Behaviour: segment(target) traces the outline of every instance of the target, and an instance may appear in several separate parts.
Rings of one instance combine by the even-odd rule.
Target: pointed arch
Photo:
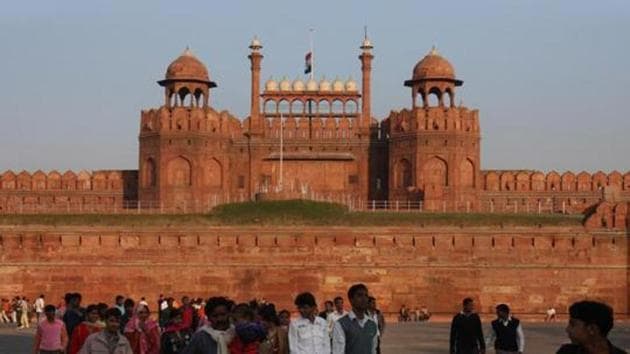
[[[475,168],[474,164],[472,160],[467,158],[461,162],[460,167],[461,185],[465,188],[475,188],[476,184]]]
[[[222,165],[217,158],[210,158],[206,163],[204,169],[204,184],[209,187],[216,188],[220,188],[224,185],[222,183],[223,181],[223,176]]]
[[[171,160],[168,165],[167,172],[167,182],[169,186],[180,187],[188,187],[192,185],[192,164],[186,157],[180,156]]]
[[[447,162],[438,156],[434,156],[427,160],[424,165],[422,169],[422,173],[424,185],[443,186],[441,187],[448,186],[448,166]]]

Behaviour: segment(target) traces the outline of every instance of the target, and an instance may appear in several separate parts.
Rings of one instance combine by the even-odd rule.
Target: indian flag
[[[310,50],[305,56],[305,67],[304,74],[308,74],[311,73],[312,69],[312,53]]]

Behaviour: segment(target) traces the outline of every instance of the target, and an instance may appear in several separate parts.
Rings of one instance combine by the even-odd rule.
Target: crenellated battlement
[[[169,107],[163,106],[157,109],[143,110],[141,113],[140,137],[150,136],[156,134],[187,134],[191,132],[212,135],[226,136],[233,138],[240,137],[243,133],[243,123],[237,118],[227,111],[216,112],[212,107]]]
[[[0,213],[25,212],[32,212],[43,213],[71,209],[75,212],[86,210],[91,208],[120,209],[126,200],[135,200],[137,196],[137,170],[99,170],[91,172],[83,171],[76,173],[72,171],[67,171],[62,174],[54,170],[47,173],[40,170],[33,173],[23,171],[17,174],[10,170],[0,174]]]
[[[387,118],[391,127],[390,130],[392,136],[413,132],[420,132],[427,133],[434,132],[438,133],[449,132],[456,132],[469,133],[475,135],[479,135],[480,130],[479,125],[479,110],[471,110],[465,107],[417,107],[413,109],[405,109],[398,111],[392,111]]]
[[[592,174],[585,171],[576,174],[571,171],[567,171],[561,174],[557,172],[553,171],[544,174],[543,172],[532,170],[482,170],[483,182],[483,190],[491,192],[567,192],[571,193],[580,192],[600,192],[606,187],[613,187],[619,191],[630,192],[630,170],[623,175],[617,171],[613,171],[607,174],[601,171]]]

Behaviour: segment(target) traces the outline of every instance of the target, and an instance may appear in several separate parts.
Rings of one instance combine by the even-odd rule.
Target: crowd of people
[[[37,323],[43,317],[44,299],[44,295],[40,295],[32,304],[29,299],[24,296],[17,296],[11,299],[4,298],[0,299],[0,323],[11,323],[16,324],[18,329],[28,329],[35,318]]]
[[[314,295],[308,292],[297,295],[294,301],[299,316],[292,318],[288,309],[277,310],[274,304],[261,300],[253,300],[248,303],[237,303],[226,297],[216,297],[191,299],[185,296],[178,300],[160,295],[154,317],[145,298],[138,300],[117,296],[112,306],[102,303],[82,307],[80,293],[67,293],[61,306],[46,305],[43,294],[31,305],[38,322],[33,354],[314,354],[380,354],[380,342],[385,329],[385,319],[364,284],[355,284],[348,289],[349,311],[344,307],[344,298],[340,296],[325,302],[321,313]],[[468,298],[463,300],[461,312],[454,316],[451,324],[449,354],[484,354],[488,342],[498,354],[523,354],[525,349],[525,335],[521,322],[512,316],[508,304],[496,305],[497,318],[491,323],[490,337],[484,338],[480,316],[476,315],[474,299]],[[566,330],[571,342],[558,349],[557,354],[573,354],[626,353],[608,341],[607,336],[613,325],[613,309],[606,304],[592,301],[582,301],[573,304],[569,309],[570,318]],[[2,301],[2,318],[29,327],[20,321],[20,316],[29,316],[29,301],[23,297],[13,301]]]

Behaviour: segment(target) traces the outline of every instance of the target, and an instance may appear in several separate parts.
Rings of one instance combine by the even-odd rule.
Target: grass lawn
[[[126,214],[67,214],[51,215],[47,214],[31,215],[0,215],[0,225],[83,225],[106,226],[187,226],[256,225],[285,226],[305,225],[312,226],[502,226],[581,226],[582,215],[541,214],[455,213],[403,212],[369,212],[350,212],[343,205],[320,202],[297,200],[281,201],[247,202],[221,205],[208,214],[176,214],[162,215],[154,214],[148,215]]]

